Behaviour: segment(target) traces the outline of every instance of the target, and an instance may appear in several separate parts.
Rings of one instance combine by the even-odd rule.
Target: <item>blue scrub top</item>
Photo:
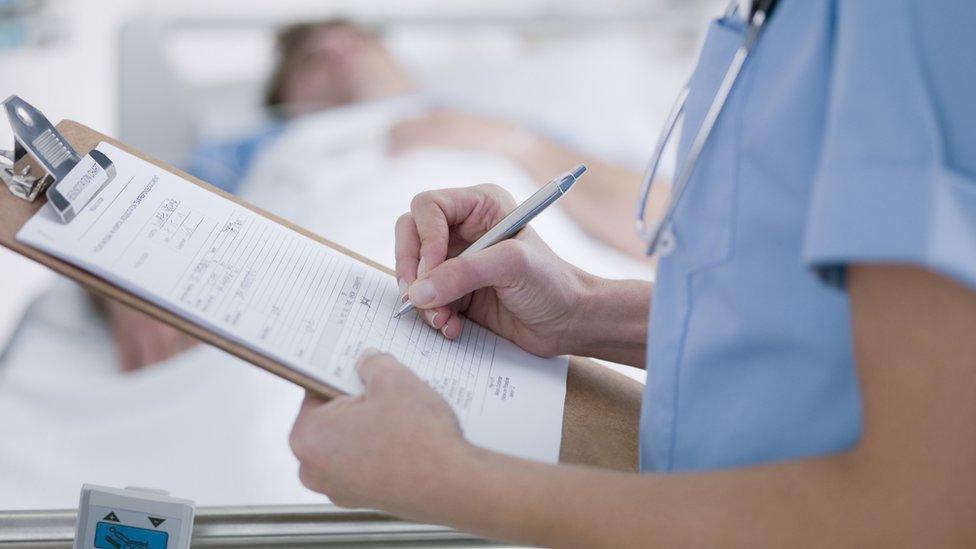
[[[675,251],[660,260],[650,321],[647,389],[641,419],[641,468],[647,471],[688,471],[730,467],[817,455],[844,450],[856,442],[861,430],[861,408],[852,352],[848,301],[843,289],[843,266],[852,263],[900,263],[924,266],[976,289],[976,36],[976,2],[963,0],[782,0],[748,61],[711,136],[674,218]],[[691,84],[679,154],[681,160],[743,35],[744,23],[739,19],[713,21]]]

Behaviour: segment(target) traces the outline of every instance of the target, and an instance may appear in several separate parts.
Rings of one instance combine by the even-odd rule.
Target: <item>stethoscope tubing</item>
[[[743,40],[733,57],[720,85],[693,139],[686,159],[675,181],[664,213],[660,219],[649,226],[645,220],[648,200],[662,157],[683,113],[690,90],[690,81],[682,88],[664,124],[643,179],[635,215],[638,234],[647,245],[647,256],[670,252],[676,244],[671,225],[676,210],[698,163],[699,158],[741,72],[744,65],[755,45],[768,17],[769,11],[775,5],[774,1],[755,2],[749,21],[749,27]],[[734,15],[737,9],[737,0],[731,0],[726,16]]]

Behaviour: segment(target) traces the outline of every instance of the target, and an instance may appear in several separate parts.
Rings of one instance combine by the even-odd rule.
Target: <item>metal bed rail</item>
[[[393,547],[463,547],[497,545],[489,541],[444,527],[404,521],[376,511],[343,509],[332,505],[277,505],[267,506],[201,507],[196,510],[192,541],[193,547],[290,547],[349,546]],[[35,511],[0,511],[0,548],[71,547],[74,537],[76,510],[39,510]]]

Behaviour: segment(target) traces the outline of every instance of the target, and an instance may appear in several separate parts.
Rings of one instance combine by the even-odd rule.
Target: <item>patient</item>
[[[277,120],[246,138],[229,142],[202,145],[191,155],[186,171],[229,192],[237,192],[259,152],[272,145],[290,123],[312,114],[354,106],[422,96],[413,80],[391,55],[375,32],[342,19],[299,24],[283,28],[277,39],[278,62],[269,82],[265,102]],[[458,112],[425,104],[411,116],[393,124],[389,131],[389,153],[396,155],[427,148],[477,151],[500,156],[519,166],[532,180],[541,183],[581,161],[589,167],[586,179],[560,203],[576,224],[596,239],[627,254],[643,257],[639,242],[633,235],[631,211],[640,175],[564,147],[513,122]],[[194,344],[188,336],[115,302],[106,304],[122,369],[127,372],[169,357]],[[456,181],[459,186],[473,182]]]

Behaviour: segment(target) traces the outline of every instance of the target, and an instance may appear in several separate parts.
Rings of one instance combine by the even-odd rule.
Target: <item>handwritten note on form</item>
[[[450,402],[468,439],[479,446],[533,459],[556,462],[559,451],[568,360],[564,358],[544,359],[527,353],[475,323],[466,320],[460,339],[450,342],[411,314],[393,318],[399,295],[393,277],[251,211],[104,142],[97,147],[115,163],[117,175],[73,221],[63,225],[49,204],[44,206],[17,234],[18,240],[81,267],[141,297],[296,370],[352,395],[364,391],[353,365],[363,349],[372,346],[393,354]],[[369,204],[354,205],[368,211]]]

